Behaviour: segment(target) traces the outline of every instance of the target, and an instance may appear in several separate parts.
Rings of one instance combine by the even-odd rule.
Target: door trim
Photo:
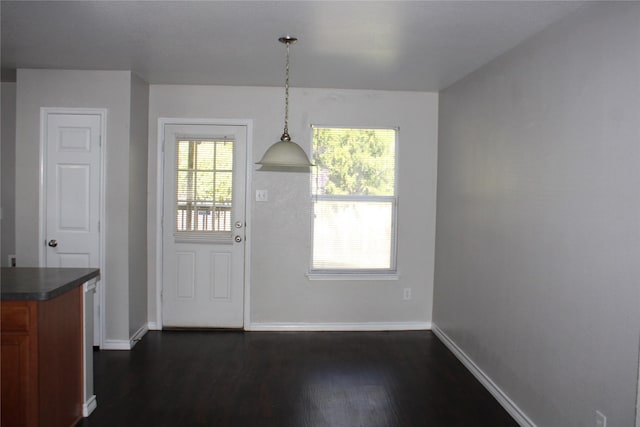
[[[249,119],[217,119],[195,118],[181,118],[159,117],[157,131],[157,167],[156,180],[157,184],[156,201],[156,253],[155,262],[156,284],[156,321],[155,328],[163,330],[162,305],[163,280],[162,276],[163,258],[163,231],[164,193],[164,151],[165,129],[166,125],[206,125],[229,126],[245,126],[247,131],[246,140],[245,205],[245,226],[244,276],[243,287],[244,291],[243,314],[243,330],[250,324],[250,296],[251,234],[251,217],[250,200],[252,182],[251,178],[253,170],[252,158],[253,132],[253,121]]]
[[[107,279],[105,255],[106,251],[104,237],[107,229],[105,200],[106,194],[106,161],[107,129],[107,118],[108,110],[104,108],[73,108],[51,107],[40,107],[40,152],[39,167],[40,171],[39,188],[39,234],[38,265],[42,267],[46,266],[45,242],[46,224],[46,188],[45,184],[47,151],[47,125],[48,115],[53,114],[86,115],[99,115],[101,120],[100,129],[101,134],[100,147],[100,180],[99,221],[100,226],[99,239],[99,248],[100,252],[99,259],[100,279],[97,288],[99,307],[99,327],[100,335],[98,340],[100,348],[104,346],[105,326],[105,298],[104,289]]]

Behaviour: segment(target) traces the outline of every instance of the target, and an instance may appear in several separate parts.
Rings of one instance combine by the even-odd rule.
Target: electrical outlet
[[[11,267],[16,267],[16,256],[14,255],[8,255],[8,266]]]
[[[259,202],[267,202],[268,200],[268,191],[266,190],[256,190],[256,201]]]
[[[403,300],[411,300],[412,296],[411,288],[404,288],[403,293]]]
[[[598,427],[606,427],[607,423],[607,420],[605,415],[601,412],[597,410],[594,412],[596,413],[595,418],[595,426]]]

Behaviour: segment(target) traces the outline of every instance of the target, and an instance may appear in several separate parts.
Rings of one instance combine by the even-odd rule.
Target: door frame
[[[163,330],[162,302],[163,280],[162,274],[163,262],[163,243],[164,191],[165,187],[164,176],[164,157],[165,127],[169,125],[202,125],[225,126],[244,126],[247,132],[246,140],[245,203],[244,209],[245,213],[245,220],[243,294],[243,330],[250,324],[250,285],[251,223],[251,217],[250,200],[252,182],[251,178],[253,170],[252,166],[253,124],[252,119],[227,119],[159,117],[157,131],[157,167],[156,180],[157,184],[156,201],[156,253],[155,262],[156,284],[156,315],[157,329]]]
[[[46,249],[44,243],[46,239],[46,185],[45,181],[47,170],[47,123],[49,114],[88,115],[99,115],[101,120],[100,129],[100,179],[99,218],[100,229],[99,236],[99,259],[100,279],[96,288],[99,310],[99,335],[98,339],[99,347],[103,348],[105,332],[105,296],[104,289],[107,277],[105,256],[106,252],[105,242],[106,228],[106,162],[107,128],[107,120],[108,108],[74,108],[52,107],[40,107],[40,160],[39,199],[40,209],[39,226],[38,265],[42,267],[46,266]]]

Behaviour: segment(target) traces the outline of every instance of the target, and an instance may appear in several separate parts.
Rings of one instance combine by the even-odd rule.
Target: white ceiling
[[[283,85],[285,46],[277,42],[278,37],[289,34],[301,39],[291,49],[291,86],[303,87],[396,90],[438,91],[510,49],[564,15],[581,6],[582,2],[552,1],[275,1],[4,1],[0,2],[1,24],[1,57],[4,80],[12,75],[15,68],[50,68],[132,70],[151,84],[201,84],[279,86]]]

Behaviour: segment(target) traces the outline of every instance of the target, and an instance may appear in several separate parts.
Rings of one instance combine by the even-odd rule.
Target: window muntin
[[[312,174],[312,193],[314,201],[313,220],[313,238],[311,266],[312,273],[339,272],[395,272],[396,211],[397,207],[396,182],[396,165],[397,129],[336,128],[313,126],[313,155],[316,166]]]
[[[232,229],[231,222],[233,158],[233,141],[222,139],[178,139],[176,149],[176,232],[183,233],[219,233],[230,234]]]

